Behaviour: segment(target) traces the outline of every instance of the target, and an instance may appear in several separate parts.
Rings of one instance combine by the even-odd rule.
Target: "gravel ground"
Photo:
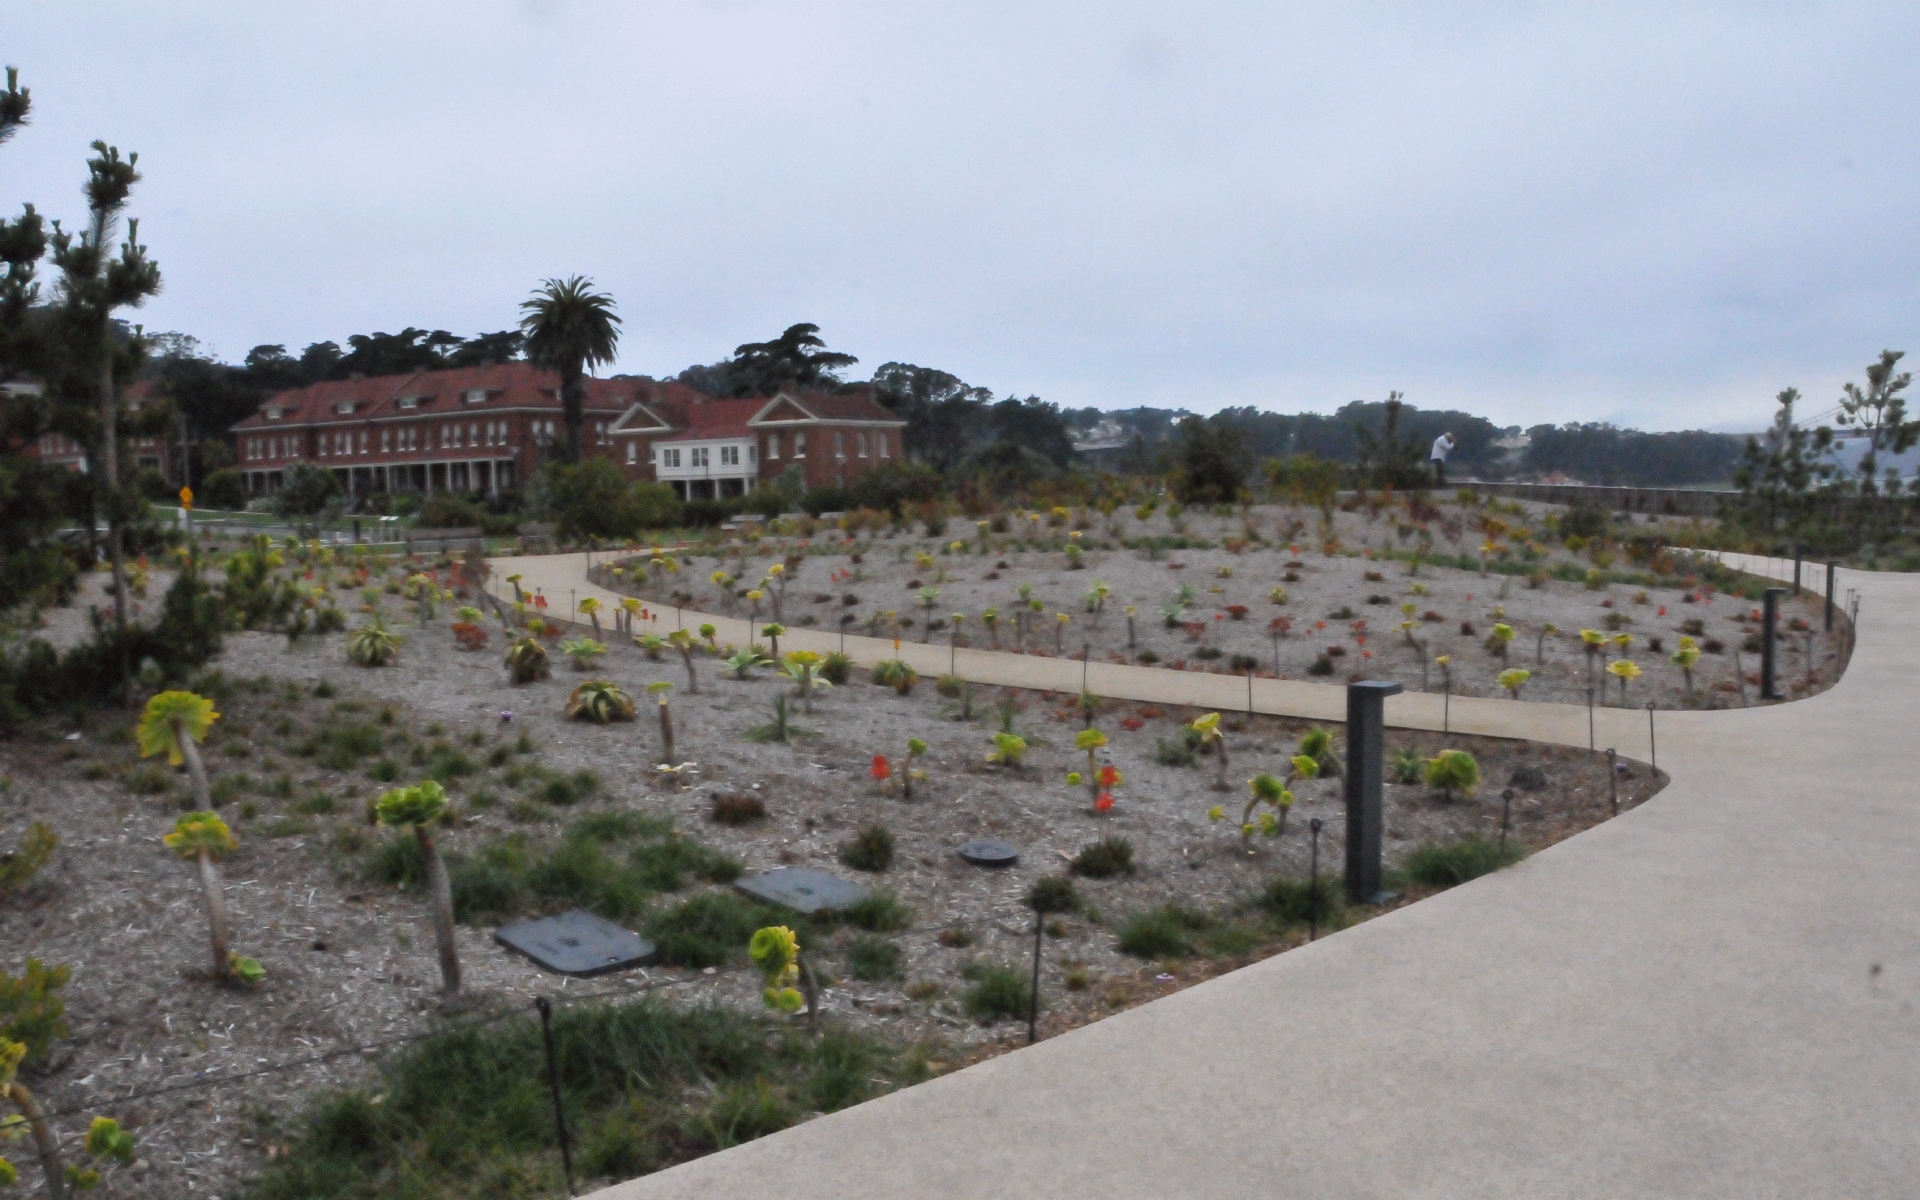
[[[1114,950],[1114,931],[1126,914],[1169,900],[1203,908],[1242,900],[1275,874],[1305,875],[1309,818],[1327,819],[1323,862],[1341,861],[1339,781],[1301,783],[1287,834],[1244,848],[1230,824],[1207,821],[1210,805],[1235,807],[1255,770],[1281,772],[1306,724],[1280,719],[1229,720],[1231,795],[1211,791],[1212,761],[1172,768],[1153,762],[1153,745],[1194,713],[1125,703],[1101,711],[1110,760],[1127,775],[1111,813],[1097,817],[1063,774],[1086,760],[1071,747],[1081,721],[1064,696],[976,694],[974,721],[924,683],[906,697],[855,678],[795,721],[824,735],[787,745],[746,743],[743,731],[768,720],[780,682],[726,680],[703,658],[698,696],[677,662],[650,662],[633,647],[617,647],[596,672],[637,694],[651,680],[671,680],[680,756],[699,765],[678,778],[654,771],[658,732],[643,700],[641,722],[596,728],[562,719],[572,671],[526,687],[508,687],[497,647],[460,654],[443,620],[412,630],[397,667],[367,671],[347,663],[339,636],[288,644],[279,635],[236,634],[218,665],[230,680],[267,680],[233,695],[206,749],[211,774],[253,778],[223,809],[242,841],[225,868],[234,947],[265,962],[268,979],[250,993],[219,988],[207,979],[204,912],[193,871],[162,848],[185,785],[160,778],[167,795],[139,795],[123,780],[134,761],[123,717],[102,712],[80,731],[43,726],[0,746],[0,845],[12,845],[32,818],[49,821],[64,839],[57,858],[31,890],[0,904],[0,966],[16,972],[27,957],[75,968],[67,994],[73,1036],[32,1080],[51,1106],[114,1114],[141,1138],[141,1162],[109,1179],[110,1195],[233,1197],[316,1091],[365,1076],[358,1056],[216,1088],[118,1104],[113,1097],[425,1030],[441,1019],[430,922],[415,896],[365,881],[363,804],[385,787],[360,770],[322,771],[293,748],[327,720],[364,718],[384,707],[421,745],[473,743],[473,755],[526,733],[545,768],[595,771],[603,785],[587,803],[559,811],[528,801],[477,807],[478,794],[511,795],[498,769],[455,781],[458,823],[442,844],[458,855],[515,832],[545,842],[581,813],[612,808],[668,813],[684,831],[758,869],[811,864],[894,892],[914,910],[899,981],[835,983],[824,998],[827,1013],[903,1040],[936,1040],[950,1066],[1021,1044],[1024,1029],[970,1022],[958,1006],[968,962],[1019,962],[1031,951],[1031,919],[1017,910],[1024,889],[1090,841],[1112,832],[1132,839],[1140,868],[1132,877],[1079,883],[1098,916],[1071,918],[1045,948],[1043,1036],[1161,994],[1293,944],[1273,937],[1243,957],[1146,964]],[[1420,841],[1497,828],[1500,787],[1522,766],[1538,767],[1545,783],[1514,800],[1516,835],[1538,847],[1587,827],[1608,813],[1605,763],[1579,751],[1457,737],[1444,741],[1479,756],[1485,781],[1476,798],[1446,803],[1421,786],[1389,787],[1387,844],[1390,863]],[[525,1004],[538,993],[613,992],[672,983],[674,998],[758,1006],[758,983],[743,972],[655,969],[585,982],[560,980],[493,946],[487,928],[460,930],[470,1009]],[[928,741],[927,778],[909,804],[869,778],[872,755],[900,756],[910,735]],[[840,866],[836,854],[854,830],[879,822],[897,838],[893,869],[870,877]],[[1007,695],[1021,708],[1017,726],[1036,744],[1019,772],[988,765],[993,704]],[[1141,590],[1166,567],[1114,552],[1088,573],[1049,577],[1060,590],[1096,577]],[[962,864],[952,848],[979,836],[1019,845],[1020,865],[993,873]],[[763,796],[769,818],[736,828],[707,820],[714,792]],[[1623,764],[1622,805],[1642,801],[1662,784],[1643,764]],[[828,975],[845,978],[846,933],[809,950]],[[1438,751],[1439,735],[1394,734],[1388,744]],[[972,946],[943,945],[937,930],[966,927]],[[1192,575],[1219,555],[1182,554]],[[1329,574],[1365,564],[1337,559],[1314,564]],[[70,1141],[85,1125],[79,1115],[60,1122]]]
[[[1254,659],[1262,675],[1308,679],[1315,659],[1330,653],[1331,678],[1392,678],[1412,689],[1441,690],[1445,682],[1434,658],[1447,654],[1457,695],[1504,696],[1496,677],[1510,666],[1532,671],[1519,698],[1584,704],[1591,666],[1578,633],[1585,628],[1630,635],[1629,655],[1645,674],[1628,684],[1627,703],[1671,708],[1740,706],[1736,662],[1757,683],[1758,602],[1682,587],[1529,580],[1474,570],[1382,559],[1418,545],[1418,527],[1396,509],[1334,513],[1332,553],[1322,535],[1319,511],[1267,505],[1225,518],[1192,511],[1172,520],[1163,508],[1144,521],[1126,509],[1106,518],[1093,513],[1057,528],[1012,517],[1008,534],[989,533],[984,557],[974,524],[953,520],[938,538],[915,530],[867,535],[850,547],[838,533],[816,535],[789,585],[780,619],[814,626],[886,633],[898,618],[903,641],[951,640],[950,614],[962,613],[965,644],[1046,653],[1159,663],[1177,669],[1228,671],[1236,654]],[[624,588],[658,601],[666,590],[688,590],[693,608],[722,612],[746,611],[708,581],[715,568],[732,570],[744,591],[799,540],[767,537],[745,554],[701,557],[667,587]],[[1780,641],[1780,677],[1793,698],[1826,689],[1843,668],[1844,637],[1815,632],[1810,649],[1805,635],[1790,632]],[[1592,569],[1590,557],[1570,552],[1543,529],[1544,509],[1517,505],[1494,518],[1515,525],[1499,543],[1517,554],[1531,529],[1542,568]],[[1425,520],[1436,554],[1478,553],[1486,510],[1447,502]],[[1698,620],[1701,654],[1689,694],[1682,672],[1668,660],[1689,620]],[[1821,606],[1810,592],[1783,605],[1782,626],[1797,617],[1820,630]],[[1591,665],[1602,703],[1620,703],[1619,684],[1603,667],[1619,651],[1612,646]],[[1119,543],[1149,537],[1207,542],[1212,548],[1126,549]],[[1042,605],[1024,637],[1013,625],[1025,585]],[[1492,654],[1484,643],[1497,621],[1516,630],[1505,659]],[[1179,625],[1169,626],[1161,611],[1185,584],[1194,596]],[[1081,568],[1058,545],[1081,523]],[[1099,582],[1111,588],[1097,617],[1089,612],[1088,593]],[[924,587],[940,590],[931,610],[919,602]],[[1291,626],[1276,642],[1270,624],[1278,617]],[[1413,604],[1412,640],[1398,628]],[[1000,613],[995,630],[981,622],[988,607]],[[1637,571],[1622,555],[1611,570]],[[1126,606],[1136,609],[1130,634]]]

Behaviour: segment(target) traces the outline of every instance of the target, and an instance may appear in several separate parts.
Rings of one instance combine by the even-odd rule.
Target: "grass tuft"
[[[1518,841],[1503,842],[1475,835],[1444,843],[1425,843],[1415,849],[1406,860],[1405,870],[1410,880],[1430,887],[1446,888],[1458,885],[1516,863],[1526,856]]]
[[[894,854],[894,837],[883,825],[873,825],[861,830],[854,839],[841,848],[838,859],[852,869],[871,872],[883,872],[891,867]]]
[[[1118,835],[1110,835],[1084,847],[1072,861],[1071,869],[1077,875],[1093,879],[1107,879],[1122,875],[1131,875],[1135,872],[1134,849],[1129,839]]]

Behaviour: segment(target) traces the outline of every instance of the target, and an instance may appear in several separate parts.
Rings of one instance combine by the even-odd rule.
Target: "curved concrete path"
[[[1860,589],[1868,618],[1841,684],[1806,701],[1741,711],[1660,714],[1660,760],[1674,781],[1655,799],[1507,870],[1210,982],[939,1079],[598,1194],[606,1200],[747,1196],[774,1186],[786,1198],[937,1197],[1630,1197],[1911,1196],[1920,1193],[1920,1048],[1914,1003],[1920,996],[1920,748],[1914,703],[1920,696],[1920,577],[1847,572],[1842,586]],[[1455,704],[1456,725],[1477,732],[1585,744],[1585,710],[1486,699]],[[1089,684],[1098,693],[1185,703],[1226,703],[1207,689],[1241,680],[1091,664]],[[962,672],[990,682],[1077,689],[1079,662],[961,653]],[[1336,718],[1340,689],[1269,682],[1255,697],[1260,709]],[[1602,741],[1632,754],[1646,714],[1604,710]],[[1410,696],[1388,710],[1396,724],[1430,725],[1432,697]]]

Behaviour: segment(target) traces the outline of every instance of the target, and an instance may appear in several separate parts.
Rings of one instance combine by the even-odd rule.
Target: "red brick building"
[[[844,486],[863,473],[901,458],[904,422],[874,399],[869,388],[835,394],[801,389],[783,390],[771,398],[709,399],[676,384],[677,391],[640,397],[610,430],[617,460],[632,476],[666,482],[683,500],[737,496],[798,466],[810,487]]]
[[[278,394],[233,429],[239,468],[252,495],[276,491],[292,464],[306,462],[333,472],[350,497],[383,491],[454,491],[492,494],[522,485],[564,437],[557,376],[522,362],[322,383]],[[845,395],[799,392],[748,400],[714,400],[678,383],[617,378],[585,380],[583,452],[614,459],[633,477],[667,481],[684,499],[741,495],[758,480],[778,477],[789,465],[801,465],[811,486],[844,482],[900,454],[903,423],[863,391]]]
[[[168,438],[156,436],[142,436],[123,443],[122,465],[136,470],[150,468],[157,470],[170,481],[174,480],[171,452],[174,447]],[[86,448],[62,434],[47,432],[36,439],[26,451],[44,462],[83,472],[87,470]],[[158,401],[154,380],[139,380],[127,387],[124,394],[125,407],[130,412],[137,412]],[[40,395],[41,385],[33,382],[20,382],[4,385],[6,389],[27,395]]]

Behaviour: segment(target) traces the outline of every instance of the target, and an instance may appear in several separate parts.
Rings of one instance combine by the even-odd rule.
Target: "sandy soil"
[[[1169,900],[1206,907],[1243,899],[1275,874],[1305,874],[1308,819],[1326,818],[1322,862],[1341,861],[1339,781],[1301,783],[1287,834],[1243,848],[1236,830],[1205,815],[1218,802],[1236,809],[1249,774],[1282,770],[1306,725],[1276,718],[1229,722],[1231,793],[1212,791],[1213,763],[1171,768],[1153,762],[1154,744],[1194,714],[1129,704],[1102,710],[1109,760],[1127,775],[1112,813],[1097,817],[1063,775],[1086,760],[1071,747],[1081,719],[1062,696],[1017,695],[1018,726],[1035,745],[1019,772],[986,763],[998,693],[975,695],[972,722],[924,682],[908,697],[855,678],[796,721],[825,735],[786,746],[748,744],[741,734],[768,719],[782,681],[720,679],[716,662],[700,660],[700,694],[689,694],[682,667],[618,646],[597,672],[637,694],[648,681],[671,680],[681,756],[700,767],[675,781],[654,771],[658,729],[651,719],[603,728],[563,720],[565,694],[581,677],[561,667],[550,682],[508,687],[496,642],[480,653],[457,653],[443,618],[411,630],[398,667],[368,671],[347,663],[339,636],[289,646],[279,635],[236,634],[218,667],[231,678],[277,681],[234,697],[206,747],[214,781],[245,771],[257,784],[224,807],[243,844],[225,866],[235,947],[265,962],[268,980],[252,993],[221,989],[206,979],[204,907],[191,870],[160,846],[183,794],[136,795],[121,779],[134,761],[123,718],[102,713],[71,741],[68,728],[43,727],[0,746],[0,845],[11,845],[32,818],[52,823],[64,844],[38,886],[0,904],[1,965],[16,972],[27,957],[74,966],[68,998],[72,1037],[33,1081],[52,1106],[115,1114],[142,1138],[142,1162],[109,1182],[117,1194],[165,1197],[232,1195],[315,1091],[365,1071],[352,1057],[224,1087],[117,1105],[113,1097],[422,1030],[439,1020],[430,921],[416,897],[364,881],[364,803],[385,787],[362,772],[321,771],[293,747],[340,709],[392,707],[395,725],[428,743],[474,738],[473,755],[525,732],[552,770],[592,769],[604,784],[588,803],[562,810],[502,803],[476,812],[475,793],[513,794],[496,769],[457,782],[459,824],[443,842],[456,855],[517,832],[546,840],[583,812],[614,808],[671,813],[681,829],[761,870],[792,862],[814,865],[897,893],[914,911],[901,981],[856,983],[842,966],[850,932],[811,950],[836,983],[824,998],[827,1013],[905,1040],[938,1039],[950,1064],[1020,1045],[1025,1030],[967,1021],[958,1005],[968,962],[1019,962],[1031,949],[1031,920],[1017,905],[1028,885],[1106,832],[1131,838],[1140,868],[1133,877],[1079,883],[1098,917],[1074,917],[1045,946],[1043,1035],[1187,985],[1246,959],[1145,963],[1116,953],[1113,932],[1126,914]],[[1482,761],[1479,796],[1447,804],[1419,786],[1389,788],[1388,859],[1395,862],[1420,840],[1496,829],[1500,789],[1523,764],[1543,770],[1546,784],[1514,800],[1515,835],[1542,846],[1605,818],[1609,809],[1605,761],[1577,751],[1454,737]],[[756,981],[742,972],[647,971],[585,983],[556,979],[492,945],[487,929],[461,930],[462,960],[477,1003],[523,1003],[539,993],[691,981],[672,996],[758,1006]],[[1033,572],[1059,593],[1103,577],[1145,602],[1166,566],[1103,550],[1089,572]],[[909,735],[928,741],[927,778],[910,804],[869,778],[872,754],[902,755]],[[836,853],[856,828],[884,823],[898,839],[894,868],[876,877],[847,870]],[[748,792],[765,798],[769,819],[735,828],[708,821],[713,792]],[[1022,861],[1005,872],[970,868],[952,850],[982,835],[1016,843]],[[1280,555],[1180,554],[1190,577],[1216,558],[1260,575],[1274,571]],[[1642,764],[1626,764],[1618,780],[1623,806],[1644,800],[1660,783]],[[1440,736],[1400,734],[1388,744],[1438,751]],[[935,933],[961,925],[975,936],[971,947],[946,946]],[[1316,561],[1324,585],[1363,560]],[[831,560],[808,564],[800,589],[827,575]],[[1442,588],[1473,589],[1477,576],[1433,584],[1438,603]],[[941,560],[977,576],[984,564],[971,558]],[[85,1126],[79,1116],[61,1122],[70,1140]],[[284,772],[287,796],[265,786]],[[878,579],[850,586],[876,594]]]
[[[987,532],[984,556],[977,528],[965,520],[950,521],[939,538],[913,530],[862,535],[851,544],[824,529],[809,540],[782,605],[781,620],[818,626],[884,634],[899,625],[902,640],[951,640],[951,614],[963,614],[963,645],[1157,663],[1178,669],[1244,672],[1246,655],[1263,675],[1307,679],[1317,658],[1328,656],[1329,682],[1358,677],[1397,679],[1411,690],[1448,686],[1437,657],[1449,656],[1452,690],[1464,695],[1505,695],[1496,678],[1509,667],[1531,671],[1519,699],[1584,703],[1590,682],[1600,703],[1622,703],[1620,684],[1604,667],[1622,651],[1612,643],[1591,660],[1578,633],[1587,628],[1631,638],[1625,652],[1644,673],[1626,686],[1625,703],[1666,707],[1729,707],[1743,704],[1735,665],[1758,682],[1758,603],[1687,586],[1583,582],[1593,559],[1569,551],[1543,527],[1544,509],[1515,505],[1496,513],[1448,502],[1417,525],[1397,510],[1335,512],[1330,546],[1316,510],[1261,505],[1227,518],[1191,511],[1174,520],[1163,508],[1142,522],[1130,509],[1105,517],[1086,512],[1059,526],[1012,517],[1006,534]],[[625,588],[658,601],[674,590],[691,592],[691,607],[728,613],[749,609],[708,581],[715,568],[732,571],[742,592],[762,578],[768,565],[801,546],[800,538],[766,537],[740,554],[701,555],[669,585]],[[1780,677],[1792,698],[1825,690],[1843,669],[1844,636],[1821,633],[1822,607],[1810,591],[1783,606],[1783,627],[1798,618],[1816,633],[1782,633]],[[1416,548],[1424,525],[1437,555],[1477,554],[1488,539],[1476,524],[1489,516],[1513,526],[1497,540],[1510,554],[1533,553],[1541,569],[1575,568],[1582,581],[1539,580],[1383,558]],[[1692,689],[1669,658],[1691,621],[1699,621]],[[1503,658],[1485,645],[1496,622],[1508,624],[1515,634]],[[1184,585],[1193,595],[1178,623],[1162,616]],[[1189,548],[1144,549],[1143,539],[1181,539]],[[1080,569],[1063,549],[1079,523]],[[1102,582],[1110,591],[1094,615],[1089,593]],[[938,588],[934,606],[923,607],[920,588]],[[1611,572],[1642,571],[1620,555]],[[990,607],[1000,614],[992,630],[981,619]],[[1014,624],[1021,609],[1028,611],[1024,633]],[[770,620],[771,596],[758,610]]]

